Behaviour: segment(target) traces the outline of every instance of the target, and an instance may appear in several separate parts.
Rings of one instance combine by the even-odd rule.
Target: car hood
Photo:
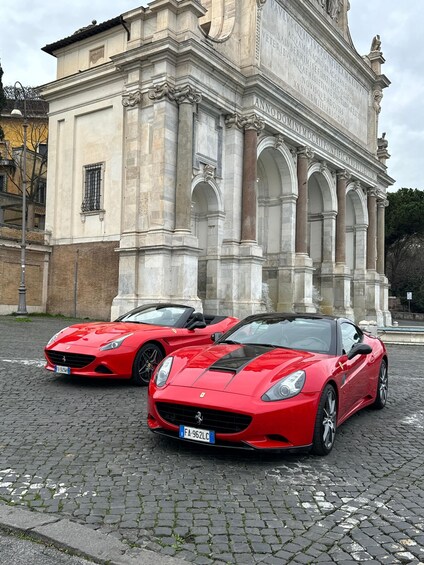
[[[154,325],[123,322],[95,322],[93,323],[72,325],[64,330],[50,346],[53,347],[64,344],[69,344],[88,347],[98,347],[103,345],[112,340],[131,333],[138,335],[149,332],[161,332],[162,337],[167,331],[172,332],[172,328]]]
[[[298,370],[304,370],[308,367],[321,361],[324,356],[320,354],[281,348],[277,349],[258,345],[237,345],[217,344],[201,351],[187,361],[187,363],[172,376],[168,386],[198,388],[204,390],[220,391],[224,392],[251,396],[268,389],[273,384],[283,377]]]

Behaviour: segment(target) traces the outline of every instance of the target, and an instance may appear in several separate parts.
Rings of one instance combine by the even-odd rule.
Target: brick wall
[[[116,242],[102,242],[73,245],[64,245],[54,246],[50,260],[47,309],[48,314],[60,314],[102,320],[109,320],[112,301],[118,292],[118,255],[115,250],[120,245]]]

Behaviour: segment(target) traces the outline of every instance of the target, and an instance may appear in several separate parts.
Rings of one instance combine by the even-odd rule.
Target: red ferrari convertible
[[[151,304],[139,307],[120,317],[115,322],[96,322],[75,324],[62,330],[51,338],[45,348],[46,369],[61,374],[90,377],[131,379],[136,385],[147,385],[156,367],[165,356],[186,345],[207,345],[213,343],[212,335],[216,332],[225,332],[239,321],[237,318],[202,314],[187,306],[175,304]]]
[[[377,338],[366,334],[348,319],[317,315],[272,313],[250,316],[217,339],[216,343],[207,347],[184,348],[164,359],[149,384],[148,415],[148,426],[154,432],[184,440],[212,445],[258,449],[288,450],[311,448],[316,455],[327,455],[333,447],[338,426],[357,411],[367,406],[383,408],[387,402],[388,382],[388,359],[384,344]]]

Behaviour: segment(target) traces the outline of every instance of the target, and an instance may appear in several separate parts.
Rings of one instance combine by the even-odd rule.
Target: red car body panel
[[[143,345],[147,343],[157,344],[162,350],[165,356],[184,346],[191,345],[208,345],[212,343],[211,335],[216,332],[224,332],[237,323],[239,319],[232,317],[226,317],[217,323],[192,330],[185,328],[172,327],[126,322],[96,322],[75,324],[63,330],[54,341],[45,347],[46,369],[50,371],[55,371],[56,364],[49,358],[49,351],[63,354],[63,365],[66,366],[66,355],[85,355],[92,356],[93,360],[83,367],[71,367],[70,375],[98,378],[131,379],[135,355]],[[99,348],[113,340],[132,333],[117,349],[103,351]]]
[[[153,431],[178,438],[179,424],[161,416],[161,406],[173,405],[190,407],[201,412],[210,409],[251,417],[251,422],[244,430],[236,433],[215,433],[216,445],[262,449],[288,449],[308,447],[312,445],[317,411],[322,391],[329,382],[336,388],[338,406],[337,421],[338,426],[358,410],[373,403],[376,398],[380,364],[386,354],[384,346],[379,339],[364,334],[363,343],[372,346],[372,353],[368,355],[358,355],[349,360],[347,354],[333,355],[283,348],[269,349],[246,363],[240,371],[219,370],[219,361],[233,352],[241,351],[243,345],[227,343],[215,344],[206,348],[194,347],[181,349],[173,357],[172,367],[166,385],[157,387],[155,377],[150,381],[148,399],[148,426]],[[281,378],[300,370],[305,371],[306,379],[302,390],[296,397],[276,401],[265,401],[261,398]],[[194,421],[190,426],[198,427]]]

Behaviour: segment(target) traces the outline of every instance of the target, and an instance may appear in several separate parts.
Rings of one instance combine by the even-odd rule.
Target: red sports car
[[[309,314],[290,314],[271,313],[250,316],[235,326],[210,346],[184,348],[164,359],[149,384],[148,415],[148,426],[154,432],[184,440],[214,445],[255,449],[289,450],[311,448],[315,454],[326,455],[333,449],[337,427],[353,414],[367,405],[382,409],[386,404],[388,388],[388,359],[384,344],[377,338],[365,333],[348,319]]]
[[[75,324],[62,330],[51,338],[45,348],[46,369],[57,373],[89,377],[131,379],[136,385],[147,385],[156,367],[165,356],[186,345],[207,345],[213,343],[212,335],[216,332],[225,332],[239,321],[238,318],[203,314],[194,311],[192,307],[176,304],[152,304],[139,307],[120,317],[115,322],[96,322]]]

